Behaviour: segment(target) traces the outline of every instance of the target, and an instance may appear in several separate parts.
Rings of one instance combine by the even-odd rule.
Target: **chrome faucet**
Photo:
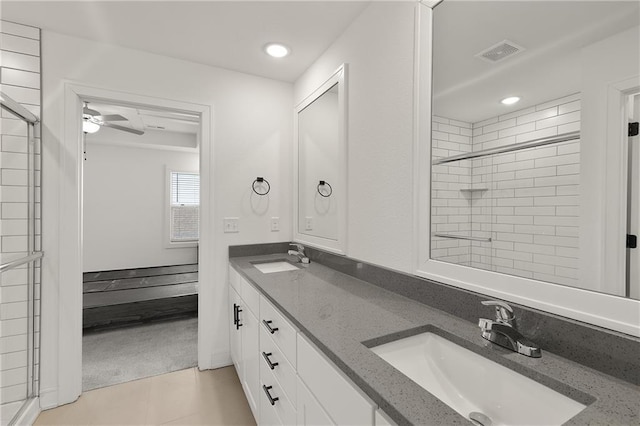
[[[491,342],[526,356],[537,358],[541,356],[541,349],[535,344],[526,338],[516,329],[515,316],[512,308],[506,303],[499,301],[481,301],[482,304],[488,306],[495,306],[495,311],[496,319],[492,320],[481,318],[478,324],[482,332],[482,337]]]
[[[305,247],[300,244],[296,243],[290,243],[290,247],[293,247],[297,250],[293,250],[289,249],[288,252],[289,255],[294,255],[298,257],[298,261],[304,264],[308,264],[310,263],[310,259],[306,256],[304,252],[304,248]]]

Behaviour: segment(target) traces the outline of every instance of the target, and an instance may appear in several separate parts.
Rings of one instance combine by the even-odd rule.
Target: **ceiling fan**
[[[116,121],[130,121],[125,117],[118,114],[101,115],[101,113],[88,107],[88,103],[85,103],[83,110],[83,131],[86,133],[95,133],[101,126],[108,127],[138,135],[143,135],[144,131],[139,130],[129,127],[122,126],[111,122]]]

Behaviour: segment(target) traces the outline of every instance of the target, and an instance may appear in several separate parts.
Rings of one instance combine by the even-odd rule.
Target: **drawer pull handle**
[[[279,364],[278,362],[270,362],[272,361],[268,358],[273,354],[271,352],[269,353],[262,352],[263,357],[267,363],[271,370],[274,370],[276,366],[280,365]]]
[[[239,313],[244,311],[241,308],[240,310],[240,306],[237,306],[236,310],[237,314],[236,330],[237,330],[244,325],[240,323],[240,320]]]
[[[237,308],[238,310],[238,305],[234,303],[233,306],[234,311],[233,313],[234,325],[237,325],[238,319],[238,315]]]
[[[273,328],[269,325],[273,322],[270,320],[263,320],[262,322],[271,334],[273,334],[280,329],[276,328],[278,327]]]
[[[272,386],[270,386],[262,385],[263,389],[266,394],[268,399],[272,406],[274,406],[277,400],[278,402],[279,398],[280,397],[272,397],[269,391],[271,388],[272,390]]]

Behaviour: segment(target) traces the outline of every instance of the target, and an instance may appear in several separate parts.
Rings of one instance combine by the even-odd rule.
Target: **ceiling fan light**
[[[101,127],[97,124],[88,120],[89,119],[83,119],[83,132],[86,133],[93,133],[97,132],[100,128]]]

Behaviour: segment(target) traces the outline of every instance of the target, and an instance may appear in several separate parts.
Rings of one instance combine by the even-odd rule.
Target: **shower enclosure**
[[[571,286],[579,286],[580,160],[581,94],[577,93],[556,99],[552,99],[528,109],[513,111],[508,115],[493,117],[474,123],[438,116],[433,117],[432,148],[432,224],[431,257],[437,260],[505,274]]]
[[[0,372],[2,379],[0,386],[1,405],[0,409],[2,426],[13,424],[28,410],[38,394],[39,312],[40,260],[43,254],[40,250],[40,189],[39,140],[36,135],[39,118],[22,106],[0,91],[0,98],[2,110],[1,145],[0,157],[1,163],[0,199],[1,205],[0,237],[1,241],[0,252]]]

